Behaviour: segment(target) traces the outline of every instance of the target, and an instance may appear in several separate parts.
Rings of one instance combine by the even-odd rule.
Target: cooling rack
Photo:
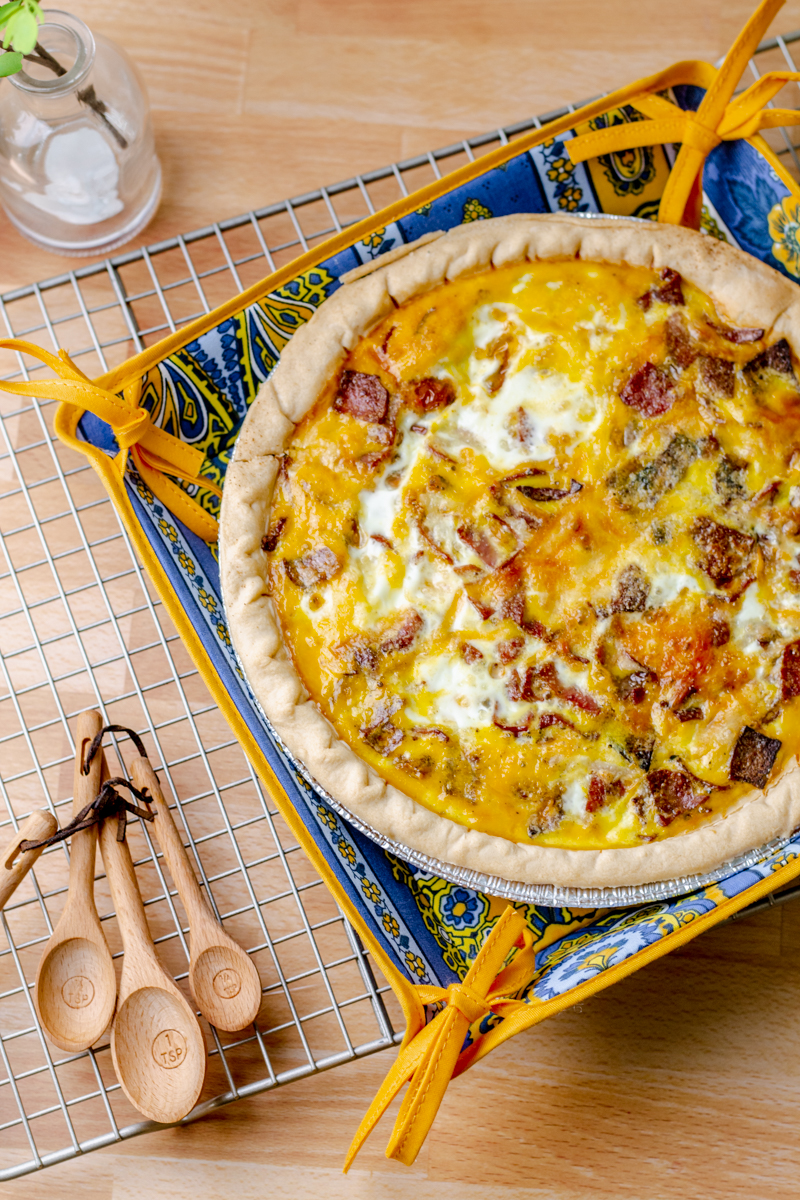
[[[101,708],[107,721],[137,729],[161,775],[205,892],[228,929],[254,956],[265,991],[255,1030],[227,1036],[205,1027],[211,1057],[204,1096],[187,1121],[227,1103],[354,1060],[399,1042],[398,1011],[389,988],[376,978],[367,954],[268,798],[211,699],[138,561],[101,484],[85,460],[53,437],[54,403],[14,399],[0,392],[0,784],[5,811],[0,814],[0,846],[34,807],[49,807],[64,824],[71,807],[74,717],[89,705]],[[515,136],[574,110],[568,106],[135,251],[0,296],[0,330],[55,348],[64,344],[88,376],[96,376],[211,309],[316,243]],[[30,993],[41,951],[63,906],[68,874],[67,849],[60,845],[45,853],[3,913],[0,940],[0,1180],[6,1180],[159,1127],[138,1117],[116,1084],[107,1043],[80,1054],[61,1054],[46,1042],[36,1017]],[[150,923],[163,962],[185,989],[188,974],[187,919],[144,826],[134,821],[129,836]],[[754,77],[773,67],[797,68],[788,47],[800,40],[800,31],[764,41],[749,66]],[[96,879],[98,908],[114,955],[122,953],[106,880]],[[790,169],[800,178],[800,158],[788,133],[778,129],[767,135]],[[1,378],[32,378],[20,358],[0,355]],[[800,895],[800,886],[754,905],[751,911]],[[112,752],[122,768],[130,745],[123,740]]]

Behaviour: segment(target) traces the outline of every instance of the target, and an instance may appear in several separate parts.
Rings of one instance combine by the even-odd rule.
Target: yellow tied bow
[[[496,923],[462,982],[446,988],[422,985],[415,989],[423,1005],[445,1001],[446,1006],[403,1047],[359,1127],[345,1160],[344,1171],[348,1170],[364,1142],[404,1084],[410,1080],[410,1086],[397,1118],[386,1155],[409,1165],[414,1161],[430,1129],[450,1080],[457,1071],[457,1063],[468,1028],[488,1012],[504,1016],[524,1008],[525,1002],[509,998],[531,981],[535,963],[533,939],[522,914],[509,905]],[[503,969],[506,957],[515,944],[520,947],[511,964]]]
[[[734,89],[762,35],[785,0],[763,0],[734,43],[707,91],[697,111],[681,110],[660,96],[645,92],[631,95],[626,101],[650,119],[643,122],[623,123],[576,136],[566,143],[567,154],[575,164],[597,156],[645,146],[675,142],[682,144],[662,196],[658,219],[664,223],[699,225],[702,168],[705,157],[723,140],[743,139],[752,141],[761,130],[778,126],[800,124],[800,111],[763,108],[787,82],[800,81],[800,74],[792,71],[777,71],[766,74],[734,101],[729,103]]]
[[[203,451],[187,444],[153,424],[149,412],[139,406],[141,387],[140,381],[125,388],[121,397],[94,384],[71,360],[63,349],[55,356],[30,343],[17,339],[0,339],[0,349],[13,350],[38,359],[50,367],[60,378],[18,383],[0,382],[0,388],[10,393],[57,400],[92,413],[111,427],[120,448],[114,462],[120,478],[124,477],[129,452],[136,469],[155,496],[193,532],[207,542],[214,542],[219,534],[216,520],[167,476],[172,476],[200,486],[221,496],[221,489],[199,473],[205,458]]]

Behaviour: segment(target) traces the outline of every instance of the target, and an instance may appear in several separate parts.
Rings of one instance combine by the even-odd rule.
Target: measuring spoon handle
[[[97,796],[101,785],[102,759],[101,752],[95,755],[88,774],[83,774],[82,769],[86,754],[93,739],[102,727],[102,716],[95,710],[88,710],[79,715],[77,725],[72,814],[76,815]],[[77,895],[94,909],[94,880],[96,860],[97,830],[94,826],[72,835],[70,842],[69,896],[73,899]]]
[[[220,927],[200,888],[174,820],[151,765],[147,759],[138,756],[131,762],[131,775],[136,786],[149,792],[156,815],[153,827],[188,917],[193,939],[209,928],[210,921],[216,929]],[[193,943],[193,953],[198,949]]]
[[[123,941],[126,965],[130,960],[131,952],[139,948],[150,960],[156,955],[146,918],[144,906],[141,898],[127,841],[121,842],[117,841],[118,822],[116,816],[103,820],[99,839],[101,852]]]
[[[42,853],[42,849],[30,850],[23,853],[18,853],[21,842],[26,840],[40,841],[52,836],[58,828],[57,819],[47,810],[37,810],[28,817],[0,858],[0,910],[2,910],[9,899]]]

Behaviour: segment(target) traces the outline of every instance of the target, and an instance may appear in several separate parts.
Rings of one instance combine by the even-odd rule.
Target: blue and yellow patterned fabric
[[[205,472],[221,485],[242,418],[291,336],[335,290],[346,272],[428,232],[499,215],[530,212],[611,213],[653,219],[676,152],[670,146],[630,150],[573,166],[564,148],[568,139],[590,129],[642,119],[632,107],[622,107],[526,150],[384,226],[235,313],[150,369],[143,382],[143,402],[159,425],[205,451]],[[504,908],[505,902],[424,872],[384,851],[343,819],[301,778],[277,745],[256,706],[233,653],[221,598],[216,550],[192,534],[163,506],[135,473],[129,472],[125,480],[133,514],[201,641],[204,653],[335,879],[374,940],[410,982],[448,985],[461,979]],[[611,912],[519,905],[537,939],[536,970],[525,995],[533,1003],[564,996],[769,877],[799,856],[799,837],[755,866],[688,896]],[[707,234],[738,245],[791,278],[800,277],[800,201],[752,144],[726,141],[713,151],[706,162],[702,225]],[[84,413],[76,435],[111,456],[118,449],[108,426]],[[696,108],[703,93],[696,87],[678,87],[672,97],[683,107]],[[502,1020],[491,1013],[470,1031],[468,1043]],[[192,486],[188,491],[215,514],[219,499]]]

